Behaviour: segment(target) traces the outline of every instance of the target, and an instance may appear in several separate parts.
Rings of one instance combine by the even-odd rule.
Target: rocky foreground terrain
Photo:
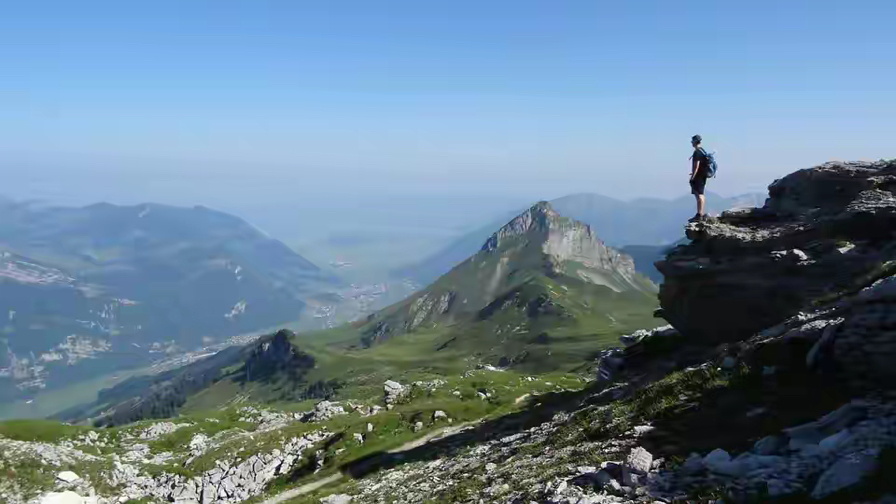
[[[279,411],[247,406],[216,416],[140,424],[102,431],[72,427],[51,440],[0,438],[5,479],[0,479],[0,497],[10,502],[237,502],[245,500],[338,503],[500,502],[505,503],[738,502],[896,502],[896,370],[896,162],[832,163],[794,173],[773,183],[765,207],[724,213],[717,219],[687,226],[690,243],[674,249],[658,267],[667,278],[660,291],[660,313],[671,325],[621,337],[620,347],[604,351],[593,368],[562,384],[495,369],[471,370],[462,376],[415,383],[386,382],[376,396],[338,404],[322,401],[306,411]],[[527,390],[495,413],[474,421],[460,418],[463,409]],[[428,408],[423,415],[403,415],[427,397],[437,397],[446,410]]]

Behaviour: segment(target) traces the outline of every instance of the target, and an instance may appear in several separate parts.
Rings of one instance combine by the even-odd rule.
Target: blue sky
[[[576,192],[596,192],[623,198],[685,195],[689,136],[699,131],[718,154],[722,169],[712,188],[726,195],[764,189],[776,176],[829,159],[896,157],[896,38],[892,37],[896,3],[887,1],[530,1],[266,1],[262,0],[48,1],[7,2],[0,13],[0,161],[5,195],[65,200],[156,201],[224,206],[238,197],[245,202],[299,199],[336,204],[373,192],[386,199],[397,194],[526,202]]]

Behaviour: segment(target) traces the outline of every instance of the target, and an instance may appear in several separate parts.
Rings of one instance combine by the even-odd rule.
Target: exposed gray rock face
[[[263,340],[260,344],[254,347],[245,362],[245,376],[248,381],[256,380],[279,373],[284,373],[291,377],[296,379],[303,375],[306,369],[314,368],[314,358],[299,349],[291,343],[290,339],[295,334],[288,330],[282,328],[271,337]]]
[[[687,225],[687,234],[693,243],[675,248],[656,266],[666,277],[659,293],[663,317],[689,338],[707,341],[737,341],[783,321],[816,300],[853,287],[857,279],[873,274],[896,258],[896,247],[893,242],[896,219],[896,161],[871,163],[861,162],[846,163],[834,162],[792,173],[769,186],[769,198],[763,207],[725,212],[716,220]]]
[[[615,290],[644,289],[644,284],[635,280],[636,273],[633,258],[605,245],[592,231],[591,227],[575,220],[563,217],[554,210],[548,202],[542,201],[533,206],[502,227],[489,238],[482,247],[482,251],[497,251],[506,241],[525,236],[538,237],[542,242],[542,250],[554,270],[558,273],[562,272],[567,261],[581,264],[596,271],[592,274],[580,273],[584,280],[605,285]],[[608,276],[596,273],[601,271],[609,272]]]
[[[405,330],[410,331],[415,329],[420,326],[423,322],[434,316],[445,314],[449,311],[453,302],[456,297],[456,293],[452,292],[447,292],[440,295],[435,295],[425,294],[415,300],[411,305],[409,311],[410,318],[405,325]]]

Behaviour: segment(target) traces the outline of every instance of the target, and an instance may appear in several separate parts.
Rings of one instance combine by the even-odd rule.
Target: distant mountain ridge
[[[80,208],[46,208],[8,202],[0,205],[0,312],[6,320],[0,345],[0,399],[10,398],[30,390],[137,364],[175,347],[195,348],[207,342],[267,328],[297,320],[305,306],[304,298],[337,285],[339,280],[237,217],[203,207],[183,208],[148,203],[129,207],[102,203]]]
[[[683,237],[683,224],[694,214],[695,207],[694,198],[690,195],[670,200],[643,198],[630,201],[624,201],[593,193],[581,193],[562,197],[551,201],[552,208],[563,215],[590,225],[606,244],[617,248],[632,245],[668,245]],[[483,226],[460,237],[444,248],[419,262],[393,271],[393,276],[413,279],[417,282],[425,284],[434,280],[477,251],[483,241],[489,237],[494,229],[500,226],[519,212],[509,212],[506,216]],[[726,198],[708,192],[707,197],[708,210],[713,213],[732,208],[760,206],[765,196],[755,193]],[[639,269],[652,274],[655,270],[652,266],[636,263]]]

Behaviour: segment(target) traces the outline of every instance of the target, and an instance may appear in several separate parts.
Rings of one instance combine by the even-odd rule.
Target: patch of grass
[[[73,436],[91,430],[86,427],[68,425],[59,422],[47,420],[9,420],[0,423],[0,435],[7,438],[22,441],[55,442],[63,438]]]
[[[55,479],[53,471],[47,471],[47,467],[38,460],[30,458],[21,458],[14,461],[0,459],[0,479],[6,480],[7,484],[15,485],[26,497],[35,495],[45,488],[50,488],[53,484]]]

